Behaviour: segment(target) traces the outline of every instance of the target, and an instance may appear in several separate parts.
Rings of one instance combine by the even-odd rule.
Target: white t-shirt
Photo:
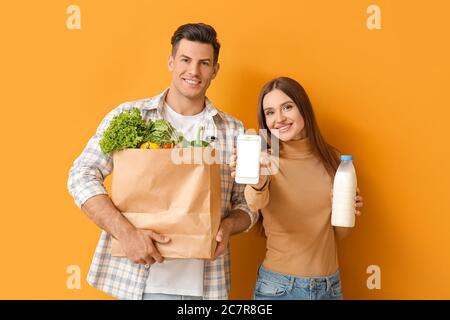
[[[144,293],[158,293],[184,295],[197,296],[203,296],[204,261],[199,259],[165,259],[163,263],[155,263],[151,265]],[[176,112],[166,104],[164,106],[164,118],[172,124],[176,130],[181,131],[186,139],[192,141],[195,137],[196,131],[199,125],[204,125],[205,119],[205,110],[193,116],[184,116]]]

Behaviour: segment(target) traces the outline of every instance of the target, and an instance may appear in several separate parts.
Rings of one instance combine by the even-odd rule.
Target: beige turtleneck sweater
[[[245,197],[250,208],[255,211],[261,209],[263,217],[263,224],[267,238],[267,249],[263,267],[276,272],[299,277],[319,277],[329,275],[338,270],[338,261],[333,227],[331,225],[331,199],[332,181],[321,161],[313,154],[311,145],[308,138],[304,139],[286,142],[280,142],[280,160],[278,173],[271,176],[260,176],[268,181],[261,190],[255,190],[250,184],[245,187]]]

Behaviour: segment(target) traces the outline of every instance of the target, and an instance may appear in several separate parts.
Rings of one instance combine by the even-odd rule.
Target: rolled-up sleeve
[[[251,222],[249,226],[244,232],[248,232],[256,223],[258,221],[259,215],[258,211],[253,211],[249,208],[245,199],[244,193],[245,185],[233,182],[233,186],[231,198],[231,209],[234,210],[241,210],[245,212],[249,215]]]
[[[109,113],[102,121],[97,129],[95,134],[88,142],[82,153],[74,162],[69,172],[69,176],[67,185],[69,192],[74,199],[77,206],[80,207],[91,197],[102,194],[108,194],[103,182],[106,177],[111,173],[113,168],[112,157],[110,154],[104,154],[100,148],[99,143],[103,137],[104,132],[113,118],[122,111],[131,107],[126,103],[121,105]]]

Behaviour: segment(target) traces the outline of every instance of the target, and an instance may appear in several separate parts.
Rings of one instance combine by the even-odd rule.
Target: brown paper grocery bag
[[[209,148],[178,148],[174,149],[129,149],[113,153],[113,161],[114,169],[112,178],[111,197],[114,204],[135,227],[143,229],[149,229],[171,238],[170,242],[166,244],[156,243],[156,247],[165,258],[187,258],[208,259],[212,258],[217,244],[215,239],[221,220],[221,200],[220,167],[219,162],[213,163],[216,155],[216,150]],[[125,256],[118,241],[112,238],[112,256]]]

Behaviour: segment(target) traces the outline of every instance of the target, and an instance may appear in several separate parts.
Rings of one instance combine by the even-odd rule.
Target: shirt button
[[[144,268],[145,266],[145,269],[149,269],[150,267],[150,265],[149,264],[145,264]]]

